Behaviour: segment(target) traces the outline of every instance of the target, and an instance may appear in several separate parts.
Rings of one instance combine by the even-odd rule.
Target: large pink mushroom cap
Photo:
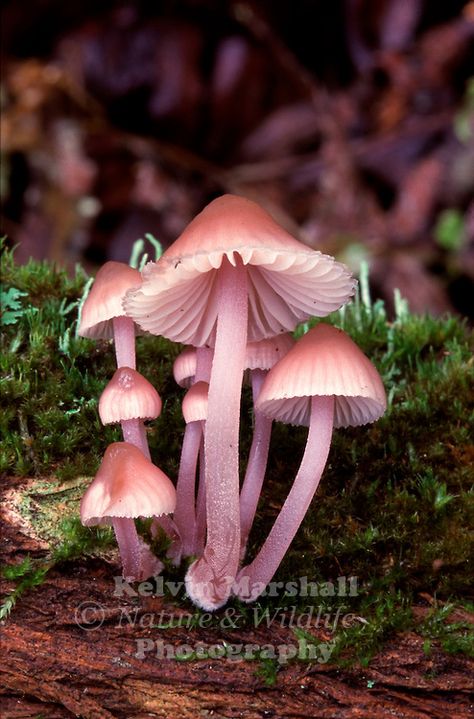
[[[324,316],[341,307],[353,294],[355,282],[347,268],[333,258],[302,244],[277,224],[267,212],[254,202],[235,195],[224,195],[211,202],[187,227],[182,234],[166,251],[157,263],[148,263],[142,271],[143,283],[139,289],[128,292],[125,304],[128,314],[144,329],[176,341],[197,346],[214,345],[218,309],[217,296],[217,273],[225,258],[235,267],[237,256],[248,271],[248,342],[256,341],[292,330],[300,322],[312,316]]]

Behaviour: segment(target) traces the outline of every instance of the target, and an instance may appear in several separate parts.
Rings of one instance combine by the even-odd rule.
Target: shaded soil
[[[279,626],[227,629],[225,624],[210,628],[155,628],[164,617],[172,615],[175,621],[187,613],[161,596],[139,597],[114,596],[113,578],[118,568],[99,559],[70,563],[52,571],[44,583],[21,598],[2,628],[1,677],[0,692],[4,719],[43,717],[61,719],[77,715],[86,719],[161,717],[185,718],[198,717],[321,717],[339,719],[362,717],[366,719],[394,716],[407,719],[456,717],[462,719],[472,716],[473,662],[463,656],[446,654],[434,644],[428,657],[423,650],[423,638],[409,632],[395,637],[367,668],[342,669],[328,663],[294,661],[280,664],[274,685],[266,684],[261,661],[220,658],[184,661],[163,657],[161,641],[175,648],[203,643],[208,647],[220,644],[295,645],[293,629]],[[4,505],[2,527],[4,562],[17,562],[26,554],[44,556],[44,547],[19,527],[12,512]],[[330,637],[322,631],[314,640],[325,641]],[[86,616],[88,631],[77,624]],[[13,587],[4,581],[3,592]],[[152,640],[140,645],[136,640]]]

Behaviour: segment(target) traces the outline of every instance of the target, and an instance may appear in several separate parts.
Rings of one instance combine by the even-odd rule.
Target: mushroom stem
[[[135,328],[133,319],[125,316],[113,317],[113,328],[117,367],[121,367],[125,366],[136,370],[135,347]]]
[[[177,495],[176,509],[174,515],[174,520],[179,532],[182,542],[182,552],[185,557],[194,553],[194,539],[196,519],[195,502],[195,494],[196,472],[202,435],[202,421],[193,421],[186,425],[182,447],[178,478],[176,487]]]
[[[248,307],[246,270],[240,257],[236,257],[234,267],[225,257],[218,272],[217,306],[218,310],[215,348],[210,380],[208,400],[208,413],[205,432],[205,472],[207,527],[207,540],[203,556],[191,565],[186,576],[186,586],[188,594],[195,603],[208,611],[213,611],[223,605],[229,596],[238,568],[240,544],[239,481],[239,466],[238,455],[241,390],[247,338]]]
[[[124,441],[134,445],[140,449],[147,459],[151,460],[146,434],[146,430],[144,422],[138,419],[132,419],[128,420],[122,420],[121,425]]]
[[[141,556],[140,543],[138,535],[133,519],[127,518],[113,518],[112,523],[117,541],[122,562],[122,569],[123,577],[132,581],[137,581],[141,579]]]
[[[142,581],[153,575],[158,575],[162,570],[164,566],[162,562],[152,553],[149,547],[139,536],[136,530],[134,520],[130,518],[115,518],[111,519],[117,541],[122,562],[122,570],[123,578],[129,581]]]
[[[334,412],[334,396],[312,397],[311,404],[311,416],[306,446],[302,461],[292,487],[266,540],[253,562],[242,568],[235,583],[234,592],[241,600],[248,602],[254,601],[262,592],[276,571],[291,543],[307,511],[318,485],[327,460],[332,435]]]
[[[255,515],[265,474],[268,457],[272,425],[272,419],[268,418],[260,410],[254,410],[254,432],[245,476],[240,495],[241,559],[244,557],[249,534]],[[254,407],[267,372],[258,369],[251,372],[252,390]]]
[[[196,516],[195,531],[193,547],[193,554],[198,556],[202,554],[204,550],[206,535],[206,501],[205,478],[204,443],[204,435],[205,423],[202,421],[202,434],[199,460],[199,484],[196,505]]]
[[[202,553],[204,548],[204,532],[198,549],[196,548],[197,524],[196,478],[199,455],[203,453],[204,422],[196,421],[187,424],[183,441],[177,484],[177,504],[174,519],[182,541],[182,555],[189,556]],[[193,385],[202,380],[209,383],[213,357],[213,349],[208,347],[197,347],[196,352],[196,368]],[[202,502],[202,489],[204,485],[204,475],[200,474],[200,480],[199,495],[201,499],[201,517],[200,521],[204,520],[205,528],[205,506]]]
[[[201,381],[208,382],[209,384],[213,358],[213,349],[206,347],[198,347],[196,350],[196,371],[194,379],[194,383]]]

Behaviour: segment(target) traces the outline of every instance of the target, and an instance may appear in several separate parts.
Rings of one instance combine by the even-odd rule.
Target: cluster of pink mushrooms
[[[355,283],[347,267],[297,241],[256,204],[239,196],[225,195],[211,202],[188,226],[157,262],[149,262],[141,273],[121,263],[109,262],[100,269],[82,311],[79,334],[89,338],[114,338],[118,368],[99,400],[99,411],[102,423],[121,423],[124,441],[109,445],[97,475],[85,493],[81,505],[81,520],[87,526],[111,521],[115,532],[126,580],[138,581],[160,572],[163,565],[136,531],[135,517],[153,517],[152,532],[164,531],[170,539],[168,557],[177,565],[185,557],[193,557],[185,578],[187,594],[196,605],[210,612],[224,605],[232,593],[244,601],[254,601],[272,578],[302,522],[320,480],[327,459],[333,428],[365,424],[377,420],[386,410],[386,393],[377,370],[346,333],[321,322],[295,342],[290,332],[309,317],[323,317],[343,306],[353,295]],[[151,384],[135,370],[135,337],[139,330],[159,335],[188,346],[174,363],[175,380],[187,390],[181,406],[186,424],[176,488],[168,477],[151,462],[144,422],[161,414],[161,399]],[[302,463],[271,531],[251,563],[245,564],[246,546],[264,480],[273,420],[310,427]],[[242,484],[239,477],[239,433],[242,386],[245,380],[251,385],[254,406],[253,439]]]

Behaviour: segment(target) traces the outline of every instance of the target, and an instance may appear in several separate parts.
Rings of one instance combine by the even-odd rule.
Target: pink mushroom
[[[113,261],[109,261],[102,266],[97,273],[91,290],[82,308],[78,332],[79,336],[95,339],[114,339],[117,362],[117,366],[127,366],[135,369],[135,326],[133,320],[126,316],[122,303],[125,294],[129,289],[139,287],[141,283],[141,276],[139,271],[123,263]]]
[[[178,521],[165,517],[155,520],[152,526],[152,533],[156,533],[157,526],[161,527],[172,541],[167,554],[174,564],[178,565],[182,559],[183,553],[187,556],[195,553],[195,543],[193,537],[195,533],[195,512],[194,491],[198,458],[199,453],[203,454],[203,422],[193,423],[191,427],[186,427],[181,456],[177,487],[177,513]],[[195,383],[202,381],[208,386],[212,361],[212,350],[207,348],[200,348],[188,347],[181,352],[173,363],[173,373],[175,381],[182,387],[189,388]],[[192,393],[186,403],[189,407],[192,402]],[[201,490],[201,503],[204,477],[202,473]],[[194,517],[191,527],[187,522],[190,517]]]
[[[240,550],[239,479],[238,447],[241,385],[247,343],[292,330],[301,321],[311,316],[324,316],[343,305],[353,293],[354,282],[347,269],[332,258],[310,249],[293,238],[256,204],[241,197],[226,195],[209,204],[190,224],[159,261],[144,266],[142,288],[128,293],[124,305],[128,315],[147,331],[198,347],[215,346],[210,381],[205,441],[205,472],[207,527],[207,541],[203,555],[189,568],[186,578],[187,592],[196,604],[211,612],[227,602],[238,567]]]
[[[140,373],[129,367],[122,366],[117,369],[101,396],[99,402],[99,414],[103,425],[120,422],[122,429],[124,440],[133,444],[139,448],[148,459],[150,459],[149,451],[144,420],[155,419],[160,415],[162,406],[161,398],[155,388]]]
[[[271,436],[272,420],[255,407],[263,382],[268,372],[294,345],[294,341],[290,333],[286,333],[276,337],[247,344],[246,350],[245,369],[249,372],[252,389],[254,408],[254,431],[245,475],[240,494],[241,557],[245,555],[247,542],[256,511],[266,470]]]
[[[196,476],[199,454],[204,433],[204,424],[207,418],[208,404],[208,383],[200,381],[191,386],[186,394],[182,404],[182,411],[186,424],[177,483],[177,504],[174,519],[182,541],[182,553],[185,557],[195,553],[196,537]]]
[[[291,489],[267,538],[254,560],[240,571],[234,586],[234,593],[245,601],[254,601],[272,578],[291,543],[305,515],[319,483],[328,455],[333,428],[366,424],[380,418],[386,409],[386,395],[380,376],[373,365],[346,333],[331,326],[321,323],[309,331],[267,375],[256,403],[258,409],[274,419],[296,425],[309,425],[309,432],[302,462]]]
[[[141,581],[161,570],[163,565],[151,552],[149,548],[138,535],[133,518],[156,516],[173,512],[175,508],[176,494],[173,484],[163,472],[149,461],[137,447],[125,442],[109,444],[96,476],[82,498],[80,510],[82,524],[89,526],[110,522],[113,526],[120,552],[124,578],[130,581]]]

